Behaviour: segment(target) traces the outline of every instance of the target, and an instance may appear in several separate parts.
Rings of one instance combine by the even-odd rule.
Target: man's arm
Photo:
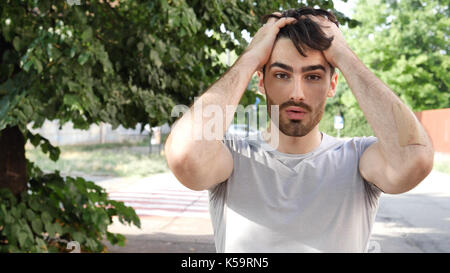
[[[386,193],[394,194],[406,192],[413,188],[423,180],[432,170],[434,153],[431,142],[426,132],[413,113],[394,93],[363,64],[346,43],[342,34],[336,25],[323,18],[319,18],[320,23],[329,27],[323,28],[328,34],[334,36],[332,46],[324,52],[325,58],[342,72],[347,82],[371,127],[378,138],[378,142],[370,146],[363,154],[359,164],[360,173],[367,181],[371,182]]]
[[[198,99],[192,106],[175,124],[165,144],[165,153],[168,166],[181,183],[192,190],[204,190],[224,181],[230,176],[233,169],[233,161],[230,151],[221,141],[227,128],[230,125],[238,104],[254,72],[261,67],[269,59],[276,36],[281,28],[287,24],[296,21],[292,18],[286,18],[278,20],[271,18],[256,34],[248,47],[231,68]],[[203,115],[204,110],[210,106],[219,107],[223,114],[222,128],[215,128],[215,136],[212,140],[204,134],[208,128],[211,120],[214,116],[210,118]]]

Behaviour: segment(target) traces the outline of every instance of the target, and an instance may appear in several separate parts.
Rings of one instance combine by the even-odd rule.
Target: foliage
[[[0,189],[0,252],[65,252],[68,241],[76,241],[80,244],[82,252],[100,252],[105,250],[102,240],[105,236],[113,244],[125,245],[125,237],[120,234],[114,234],[107,231],[107,227],[112,223],[112,217],[117,215],[120,222],[140,226],[140,221],[133,209],[125,206],[122,202],[108,200],[106,191],[98,186],[79,177],[75,178],[68,177],[64,179],[57,173],[43,175],[30,163],[29,173],[35,173],[34,177],[29,182],[29,189],[16,198],[8,189]]]
[[[359,0],[355,14],[355,18],[363,23],[349,32],[351,37],[350,42],[358,55],[382,80],[386,82],[397,95],[415,111],[444,108],[450,107],[450,66],[449,45],[450,22],[448,1],[436,0],[377,0],[373,1]]]
[[[450,107],[449,73],[450,57],[448,56],[449,48],[448,38],[450,25],[448,3],[444,1],[430,0],[408,0],[404,1],[386,0],[376,0],[372,1],[360,0],[357,4],[354,18],[362,23],[353,29],[343,29],[348,43],[362,61],[408,105],[415,111]],[[349,137],[353,136],[374,135],[342,75],[340,74],[337,93],[334,98],[328,100],[324,117],[320,125],[321,130],[336,136],[336,131],[333,126],[333,118],[335,114],[341,113],[345,120],[345,125],[340,135]]]
[[[194,97],[200,95],[226,68],[217,57],[227,49],[241,53],[247,43],[241,34],[244,28],[251,34],[255,33],[259,26],[258,20],[262,15],[283,8],[297,7],[307,4],[333,9],[333,1],[321,0],[302,1],[299,5],[298,0],[262,1],[202,1],[198,0],[150,1],[120,1],[116,4],[111,4],[107,1],[81,1],[81,5],[68,5],[67,1],[33,0],[10,0],[0,7],[0,55],[2,59],[0,66],[0,130],[8,124],[18,124],[24,132],[27,124],[34,121],[34,128],[40,127],[45,119],[59,119],[62,124],[71,120],[76,128],[87,128],[90,124],[102,121],[116,126],[120,125],[132,129],[138,122],[154,126],[170,120],[170,110],[176,104],[190,105]],[[357,24],[336,11],[342,23]],[[222,24],[227,28],[225,32],[219,31]]]

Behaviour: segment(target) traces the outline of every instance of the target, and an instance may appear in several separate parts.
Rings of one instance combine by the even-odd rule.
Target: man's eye
[[[306,76],[307,81],[308,80],[317,81],[321,79],[321,77],[317,75],[310,75]]]
[[[288,75],[284,73],[276,73],[275,76],[277,79],[287,79],[288,77]]]

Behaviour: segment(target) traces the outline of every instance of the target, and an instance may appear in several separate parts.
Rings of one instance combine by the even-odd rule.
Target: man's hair
[[[282,28],[281,28],[276,38],[277,41],[280,38],[289,38],[293,43],[298,51],[302,56],[307,57],[305,52],[309,49],[322,51],[326,50],[330,47],[334,37],[327,37],[325,33],[322,30],[319,24],[318,24],[306,16],[308,15],[317,16],[322,16],[339,26],[339,24],[336,18],[332,13],[322,9],[316,9],[308,7],[293,9],[283,11],[281,16],[274,14],[269,14],[262,17],[262,21],[265,22],[272,17],[279,19],[285,17],[292,17],[297,19],[296,23],[288,24]],[[334,74],[335,69],[330,63],[331,75]],[[263,73],[265,73],[265,65],[263,68]]]

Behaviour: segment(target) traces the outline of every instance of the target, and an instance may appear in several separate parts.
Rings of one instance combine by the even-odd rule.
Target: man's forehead
[[[272,53],[268,62],[266,66],[269,67],[275,63],[280,63],[291,66],[295,69],[300,69],[305,66],[316,65],[321,65],[328,70],[330,69],[329,65],[321,51],[312,49],[305,49],[305,53],[306,57],[301,55],[296,48],[291,40],[287,38],[280,38],[275,44]]]

